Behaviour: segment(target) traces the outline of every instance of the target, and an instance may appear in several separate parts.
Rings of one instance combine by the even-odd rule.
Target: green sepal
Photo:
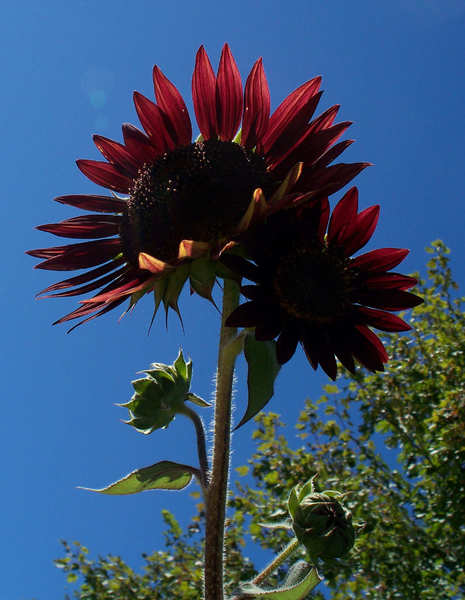
[[[310,570],[303,578],[300,582],[294,585],[286,586],[277,589],[265,590],[252,583],[243,584],[241,587],[242,594],[255,598],[262,598],[270,600],[302,600],[319,584],[322,579],[315,568],[311,568]]]
[[[190,265],[190,270],[189,275],[191,288],[199,295],[214,303],[212,296],[212,291],[216,277],[216,260],[215,262],[207,258],[200,258],[193,261]]]
[[[299,505],[299,499],[297,495],[296,487],[292,488],[289,496],[288,503],[288,511],[292,518],[294,518],[295,513]]]
[[[263,522],[265,523],[259,522],[258,525],[260,526],[269,529],[281,529],[292,530],[292,523],[290,519],[285,520],[273,522]]]
[[[274,382],[279,371],[280,367],[276,357],[276,343],[273,341],[257,341],[253,332],[246,335],[244,343],[244,353],[248,366],[248,374],[247,378],[248,392],[248,403],[246,411],[240,422],[235,428],[236,430],[247,422],[263,409],[272,397],[274,392]]]
[[[237,133],[234,139],[233,138],[233,142],[237,144],[241,144],[242,132],[242,127]]]
[[[178,304],[178,298],[187,279],[190,267],[189,263],[186,263],[176,268],[174,272],[167,276],[167,284],[163,299],[166,315],[167,317],[169,308],[171,308],[175,311],[182,322],[182,320]]]
[[[130,473],[121,479],[103,488],[95,489],[79,486],[79,489],[111,495],[125,495],[138,493],[143,491],[159,489],[170,490],[180,490],[186,487],[190,482],[196,471],[193,467],[169,461],[162,461],[153,465],[135,470]]]
[[[188,393],[186,399],[192,402],[198,406],[201,407],[210,407],[213,405],[202,398],[192,393]]]
[[[299,560],[291,566],[284,582],[284,586],[291,586],[295,585],[304,579],[305,576],[307,575],[311,568],[310,564],[303,560]]]

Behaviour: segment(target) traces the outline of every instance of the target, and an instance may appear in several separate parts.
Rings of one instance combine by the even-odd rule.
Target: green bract
[[[185,362],[181,349],[173,365],[168,365],[160,363],[152,363],[151,368],[141,372],[146,373],[146,377],[132,381],[135,392],[130,401],[119,406],[127,408],[130,414],[130,420],[124,421],[146,435],[156,430],[168,426],[177,414],[186,413],[185,401],[189,400],[200,406],[209,406],[205,401],[189,392],[192,373],[192,361]]]
[[[326,490],[320,493],[314,491],[313,479],[302,487],[296,486],[291,492],[288,504],[288,508],[292,518],[292,524],[296,537],[306,548],[313,559],[320,558],[324,559],[337,558],[346,554],[353,546],[355,538],[351,512],[344,508],[338,500],[344,498],[342,493]]]

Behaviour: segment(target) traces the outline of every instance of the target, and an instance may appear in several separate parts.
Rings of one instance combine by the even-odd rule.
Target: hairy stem
[[[196,432],[198,457],[199,461],[200,475],[200,484],[205,495],[208,483],[208,474],[209,468],[207,456],[205,431],[202,420],[195,410],[185,404],[181,412],[193,422]]]
[[[226,319],[237,306],[239,301],[239,285],[234,281],[225,279],[224,283],[222,315],[219,345],[216,389],[214,427],[214,441],[211,477],[207,491],[206,512],[205,568],[205,600],[224,600],[223,567],[224,526],[228,481],[231,428],[231,404],[234,366],[237,353],[236,345],[228,343],[236,336],[236,329],[224,326]]]

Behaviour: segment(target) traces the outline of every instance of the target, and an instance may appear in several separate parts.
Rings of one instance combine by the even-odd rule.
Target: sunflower
[[[200,134],[196,141],[192,142],[192,126],[186,106],[179,92],[156,65],[152,71],[156,103],[139,93],[134,93],[135,108],[145,133],[130,124],[122,125],[123,143],[97,135],[92,138],[105,160],[77,160],[77,166],[90,180],[112,191],[114,196],[90,195],[68,195],[55,198],[57,202],[96,213],[74,217],[58,223],[42,225],[37,229],[62,237],[89,241],[27,251],[30,255],[44,259],[36,268],[58,271],[87,270],[82,273],[49,286],[37,295],[48,297],[75,296],[97,291],[96,295],[81,301],[81,306],[56,322],[60,323],[81,317],[80,324],[113,309],[129,297],[131,307],[147,292],[155,291],[155,312],[161,300],[178,312],[177,300],[185,281],[189,279],[191,290],[211,300],[211,290],[219,271],[217,256],[235,244],[234,239],[255,223],[282,209],[335,193],[370,163],[331,164],[354,140],[335,143],[351,122],[334,123],[339,106],[333,106],[312,121],[321,93],[319,76],[307,82],[287,96],[270,117],[270,95],[261,59],[256,61],[247,79],[243,94],[240,74],[229,48],[225,43],[216,76],[203,46],[197,53],[192,82],[193,103]]]
[[[400,263],[409,253],[406,249],[384,248],[371,251],[354,258],[350,257],[365,245],[373,235],[378,220],[379,206],[372,206],[358,213],[358,193],[356,188],[351,188],[336,206],[329,221],[330,212],[328,200],[323,198],[296,209],[291,209],[270,218],[265,226],[258,226],[252,234],[246,234],[244,243],[253,263],[239,256],[226,255],[221,259],[240,275],[256,283],[241,287],[242,294],[250,300],[240,306],[227,318],[226,325],[237,327],[254,327],[256,340],[263,341],[277,339],[276,350],[278,362],[282,364],[290,360],[300,342],[311,365],[315,369],[320,365],[330,378],[335,379],[337,374],[336,358],[353,374],[355,367],[354,358],[371,371],[382,371],[388,357],[381,341],[369,327],[389,332],[407,331],[411,326],[391,312],[411,308],[421,303],[421,299],[407,290],[417,283],[415,278],[389,271]]]

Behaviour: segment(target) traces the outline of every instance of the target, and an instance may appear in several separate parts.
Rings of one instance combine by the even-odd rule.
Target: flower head
[[[75,296],[98,290],[96,295],[83,301],[81,306],[56,322],[81,318],[86,321],[113,309],[130,296],[132,306],[145,293],[155,290],[156,308],[161,301],[177,310],[177,299],[185,281],[189,279],[192,290],[209,299],[217,272],[217,257],[234,243],[237,236],[262,219],[275,212],[338,191],[369,163],[331,164],[352,141],[336,142],[351,123],[345,122],[333,125],[339,106],[333,106],[312,121],[320,96],[320,76],[310,80],[291,93],[270,116],[270,97],[261,59],[257,60],[248,77],[243,92],[240,74],[229,48],[225,43],[216,76],[203,46],[197,53],[192,82],[193,104],[201,136],[193,143],[191,122],[185,103],[179,92],[156,65],[152,71],[156,103],[136,91],[133,102],[145,133],[128,123],[122,126],[123,144],[95,134],[94,141],[105,160],[77,160],[78,167],[90,180],[114,192],[113,197],[97,195],[69,195],[56,198],[58,202],[95,213],[71,218],[59,223],[42,225],[38,229],[66,238],[90,240],[56,247],[31,250],[28,254],[45,260],[36,266],[42,269],[64,271],[87,269],[83,273],[47,287],[40,294],[49,297]]]
[[[353,547],[355,539],[355,532],[352,522],[352,515],[340,502],[345,495],[333,490],[326,490],[320,493],[314,490],[314,478],[303,486],[297,485],[292,489],[287,506],[292,518],[292,527],[297,538],[306,548],[312,558],[319,558],[326,559],[342,557]]]
[[[267,223],[246,237],[244,243],[254,264],[238,256],[224,256],[223,260],[228,266],[256,284],[241,287],[243,295],[250,300],[237,308],[228,318],[227,324],[231,326],[254,327],[256,340],[270,340],[279,335],[276,348],[278,362],[282,364],[291,359],[300,341],[309,361],[315,370],[319,365],[334,380],[337,373],[336,357],[351,373],[355,370],[354,358],[371,371],[381,371],[388,357],[382,343],[369,327],[391,332],[409,330],[410,326],[391,312],[413,307],[421,303],[422,299],[406,291],[417,283],[415,278],[388,271],[400,263],[408,253],[407,249],[384,248],[368,252],[355,258],[350,257],[368,242],[375,230],[380,208],[374,205],[358,214],[358,193],[355,187],[348,191],[335,208],[330,220],[328,199],[322,199],[296,209],[292,209],[270,218]]]

